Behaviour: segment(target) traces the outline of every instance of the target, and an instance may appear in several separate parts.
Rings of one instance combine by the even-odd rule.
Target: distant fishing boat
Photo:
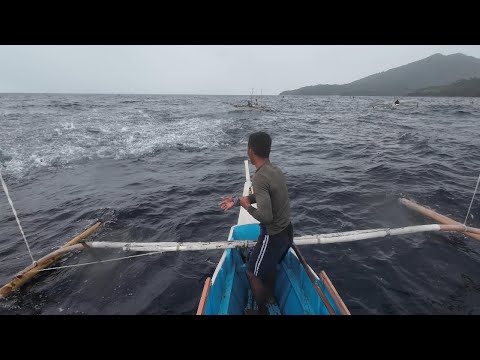
[[[275,290],[276,304],[269,308],[270,315],[310,315],[351,314],[324,271],[318,277],[306,262],[296,246],[289,250],[282,262],[277,267]],[[197,312],[198,315],[242,315],[246,309],[256,309],[256,305],[251,292],[246,272],[246,249],[232,248],[225,250],[216,268],[212,277],[206,279]],[[244,240],[257,240],[260,233],[259,222],[252,217],[245,209],[240,208],[237,224],[231,228],[227,241]],[[245,170],[246,178],[243,191],[244,196],[248,195],[251,184],[248,163],[245,159]]]
[[[247,110],[270,111],[273,111],[273,109],[267,106],[263,105],[248,103],[246,105],[244,104],[232,104],[232,106],[234,106],[236,108]]]
[[[393,110],[402,108],[403,109],[414,108],[418,108],[418,102],[409,100],[402,100],[400,103],[399,99],[394,100],[396,101],[390,102],[386,102],[374,105],[372,105],[373,110],[374,109],[391,109]]]
[[[254,102],[253,99],[253,90],[252,88],[251,96],[250,100],[247,100],[247,103],[233,104],[229,104],[236,108],[244,110],[249,110],[268,111],[273,111],[274,109],[268,106],[260,104],[256,98]],[[263,96],[260,96],[260,100],[261,98]]]

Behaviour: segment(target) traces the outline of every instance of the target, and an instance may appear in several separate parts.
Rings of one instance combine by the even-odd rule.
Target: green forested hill
[[[421,89],[452,84],[452,83],[461,79],[480,78],[480,59],[462,54],[456,54],[448,55],[436,54],[424,59],[363,78],[347,84],[339,85],[320,85],[308,86],[293,90],[283,92],[279,95],[365,95],[388,96],[405,96]]]

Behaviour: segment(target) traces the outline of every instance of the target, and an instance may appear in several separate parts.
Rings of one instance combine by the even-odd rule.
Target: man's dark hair
[[[264,158],[268,158],[270,154],[271,148],[272,139],[267,133],[263,132],[252,133],[249,137],[248,144],[248,148],[251,148],[256,155]]]

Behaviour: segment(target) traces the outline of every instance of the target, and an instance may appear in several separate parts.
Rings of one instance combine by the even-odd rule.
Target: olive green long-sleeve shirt
[[[266,226],[267,235],[274,235],[280,232],[290,224],[290,208],[288,191],[285,177],[281,170],[276,166],[269,162],[266,163],[257,170],[252,179],[253,195],[249,195],[250,203],[257,203],[257,209],[250,205],[247,210],[255,219]]]

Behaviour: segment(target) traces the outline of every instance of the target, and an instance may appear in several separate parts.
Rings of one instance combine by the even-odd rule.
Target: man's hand
[[[240,205],[245,209],[247,209],[251,204],[249,199],[248,196],[244,196],[240,198]]]
[[[224,196],[222,201],[218,204],[225,212],[233,207],[234,207],[234,201],[232,196]]]

